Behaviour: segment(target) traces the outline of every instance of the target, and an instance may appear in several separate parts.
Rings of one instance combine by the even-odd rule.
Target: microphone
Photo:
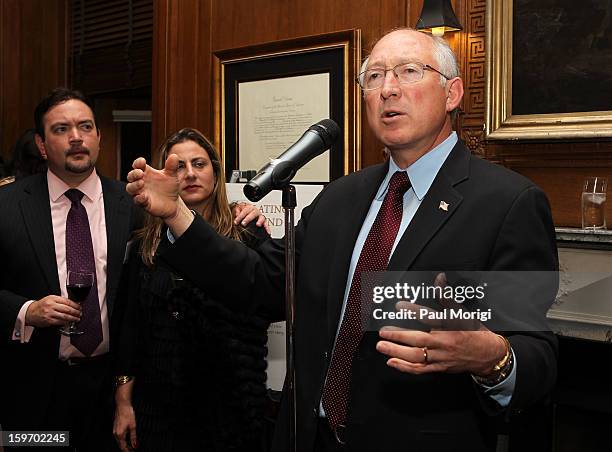
[[[332,119],[323,119],[309,128],[297,141],[277,158],[264,166],[244,187],[243,192],[248,199],[254,202],[258,201],[268,194],[271,190],[284,188],[292,179],[300,168],[332,146],[340,134],[340,127]]]

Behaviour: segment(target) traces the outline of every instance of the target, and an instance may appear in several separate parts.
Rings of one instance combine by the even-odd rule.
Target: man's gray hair
[[[438,70],[450,79],[460,76],[459,68],[456,57],[449,45],[443,38],[426,33],[422,33],[432,39],[433,49],[433,55],[436,61],[437,65],[436,69]],[[369,57],[367,57],[360,67],[360,74],[364,72],[367,68]],[[407,27],[392,30],[391,32],[385,34],[384,36],[393,32],[405,30],[418,32],[417,30]],[[445,86],[447,79],[440,75],[440,83]]]
[[[460,76],[460,72],[456,57],[449,45],[442,37],[429,35],[433,41],[434,57],[438,65],[438,70],[450,79]],[[447,80],[444,77],[440,76],[440,81],[443,86],[445,85]]]

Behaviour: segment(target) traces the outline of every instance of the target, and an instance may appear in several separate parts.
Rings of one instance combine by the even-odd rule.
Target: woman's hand
[[[234,204],[233,208],[234,220],[235,225],[242,224],[242,226],[246,226],[254,220],[256,220],[256,225],[259,227],[264,227],[269,235],[271,234],[271,230],[266,218],[255,205],[243,202]]]
[[[137,448],[136,417],[131,401],[131,394],[134,384],[134,380],[127,382],[129,383],[118,385],[115,394],[115,402],[116,406],[113,429],[113,433],[120,449],[123,452],[128,452]]]
[[[128,403],[124,403],[116,406],[113,429],[113,433],[120,449],[123,452],[128,452],[137,448],[136,420],[134,411],[132,405]]]

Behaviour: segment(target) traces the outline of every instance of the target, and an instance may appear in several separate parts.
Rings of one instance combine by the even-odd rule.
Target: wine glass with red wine
[[[89,294],[94,282],[94,272],[73,271],[69,270],[66,283],[66,286],[69,299],[79,304],[83,303]],[[72,322],[68,325],[60,328],[60,333],[67,336],[78,335],[85,333],[77,328],[77,322]]]

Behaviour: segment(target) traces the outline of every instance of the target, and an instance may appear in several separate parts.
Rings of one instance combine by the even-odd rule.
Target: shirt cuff
[[[513,350],[511,349],[514,363],[510,373],[506,379],[494,386],[487,386],[479,383],[473,378],[476,383],[482,388],[484,389],[484,393],[493,399],[501,406],[505,408],[509,405],[514,391],[516,380],[516,370],[518,364]]]
[[[168,241],[172,244],[174,244],[176,240],[172,233],[171,232],[169,228],[165,231],[167,232],[167,237]]]
[[[36,300],[30,300],[23,304],[19,312],[15,322],[15,326],[13,330],[12,340],[19,341],[22,343],[28,343],[34,331],[34,326],[26,326],[26,313],[29,306]]]
[[[174,236],[171,232],[169,228],[167,230],[167,238],[170,243],[170,244],[174,244],[176,242],[176,238]],[[194,216],[195,217],[198,215],[196,211],[192,209],[190,209],[192,213]]]

